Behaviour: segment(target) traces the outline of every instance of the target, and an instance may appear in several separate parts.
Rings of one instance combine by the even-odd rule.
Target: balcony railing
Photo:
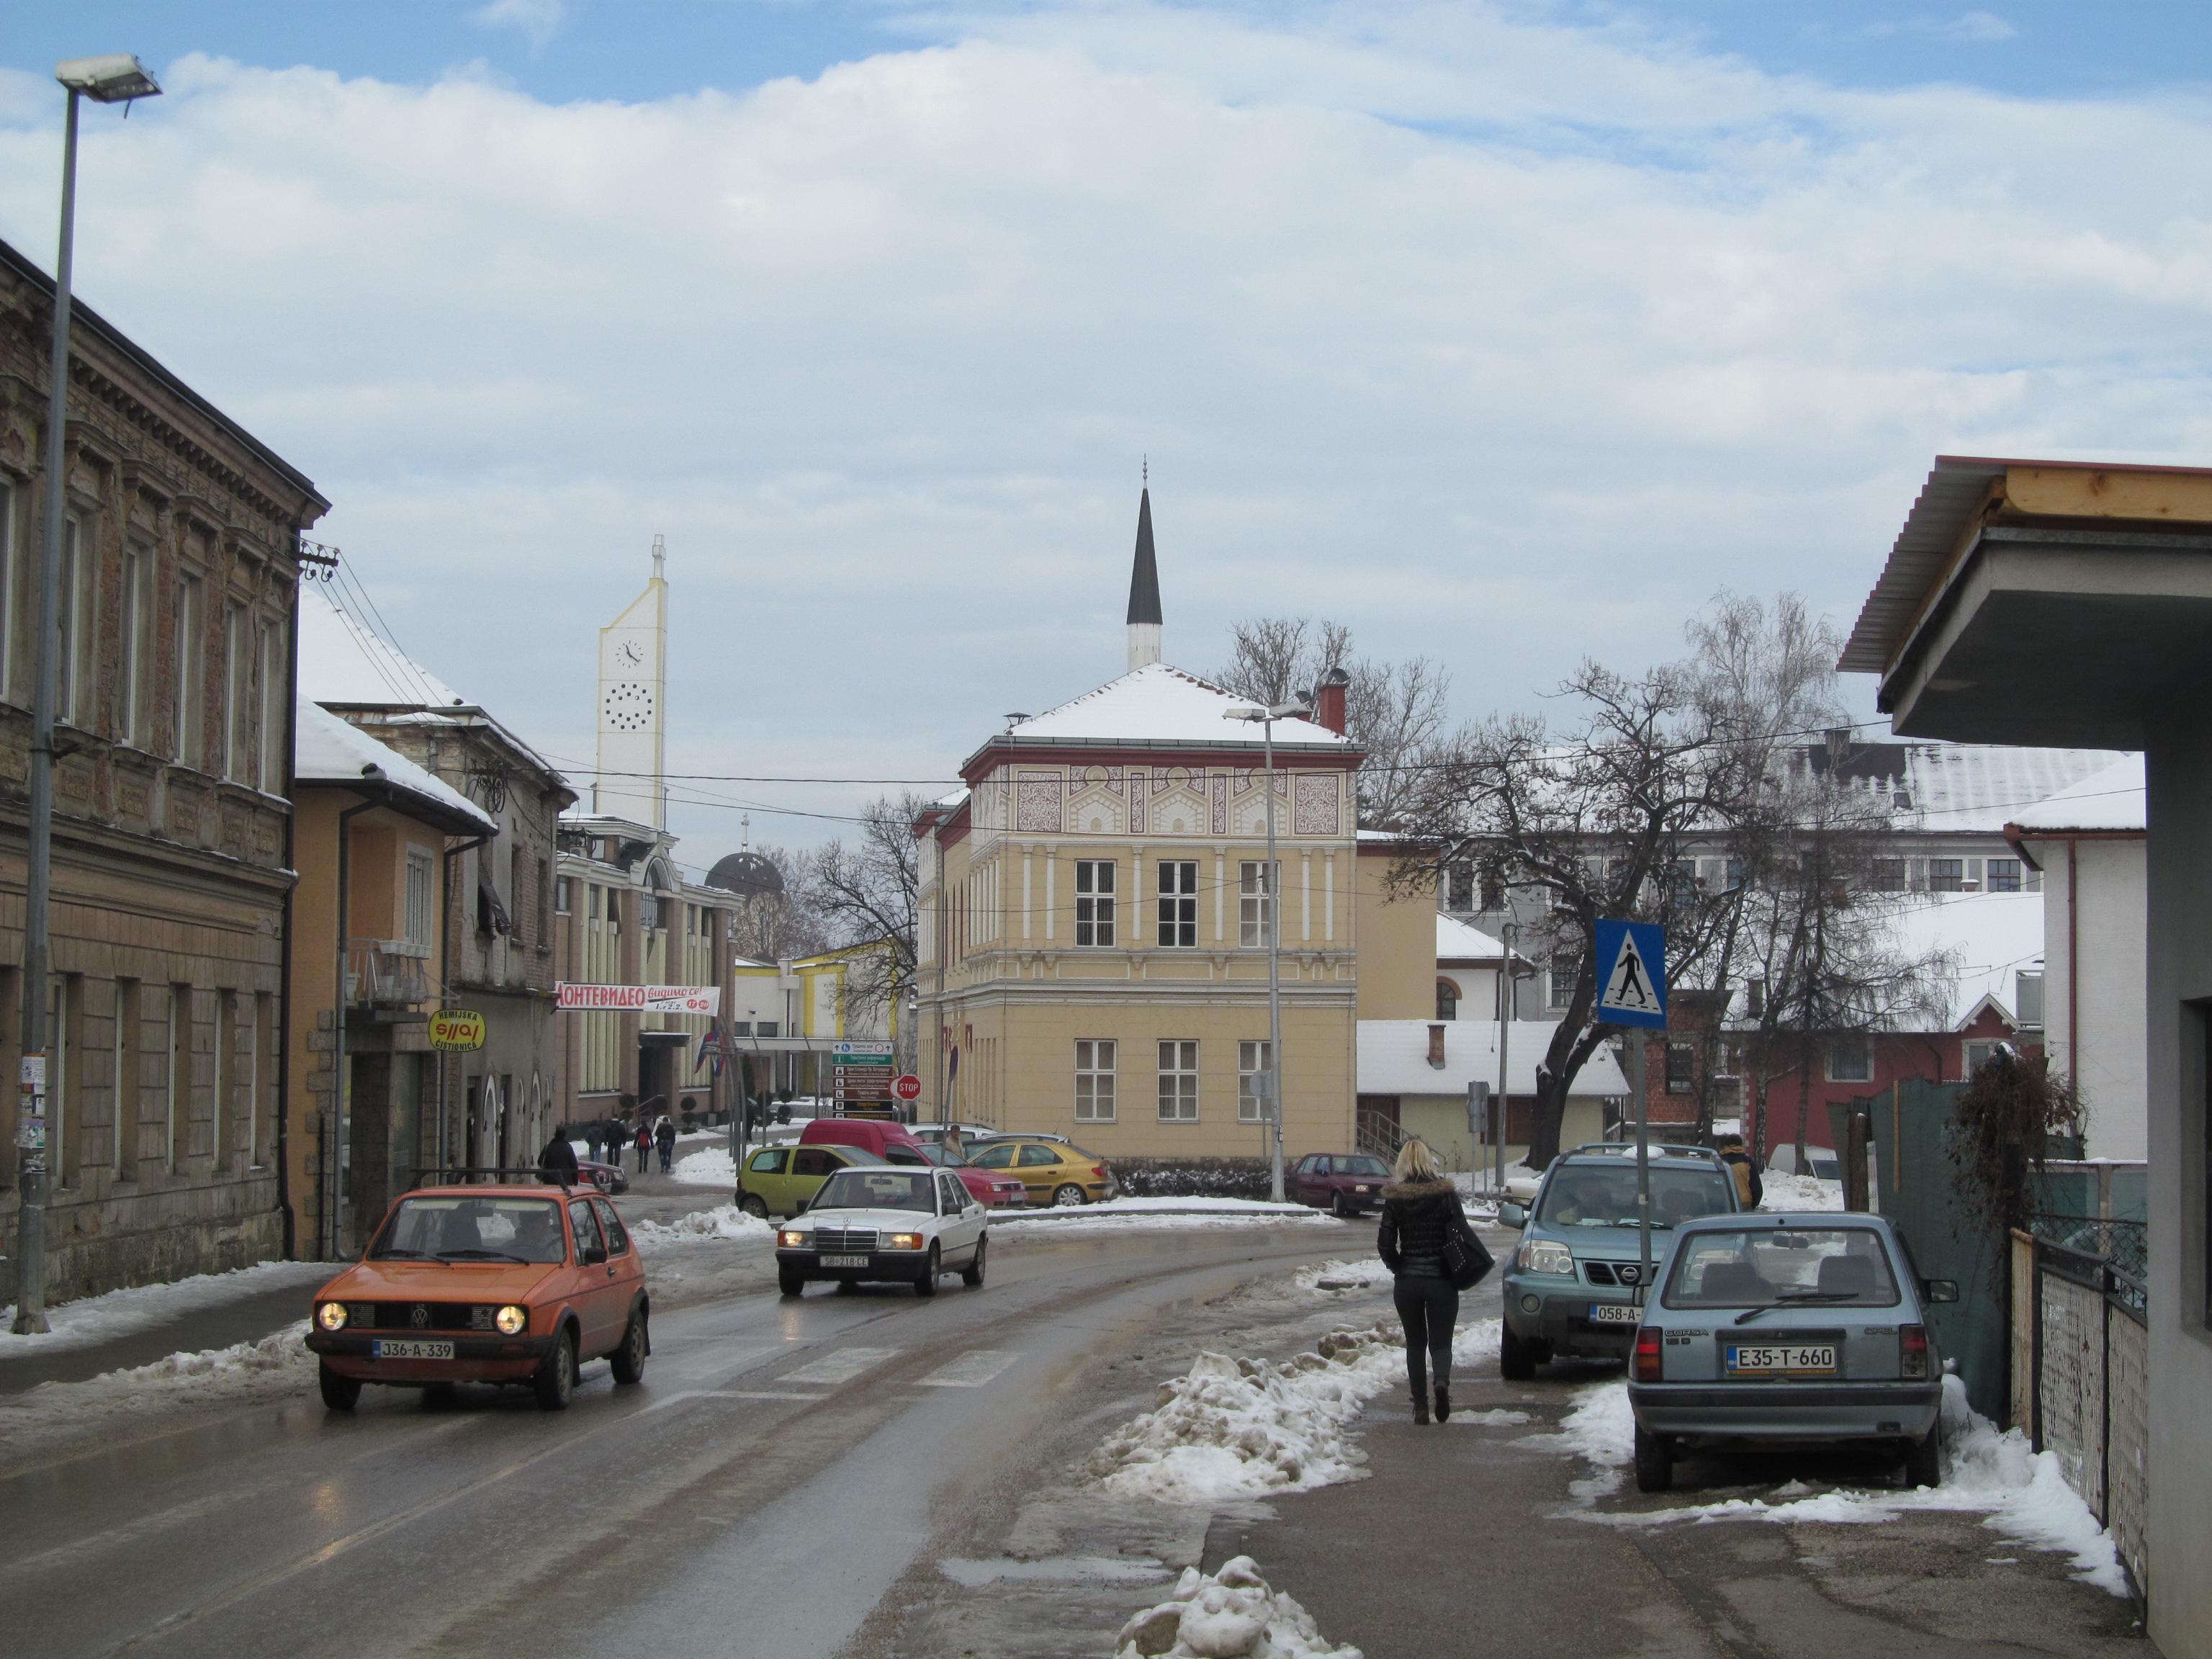
[[[427,1001],[430,994],[426,970],[429,948],[408,940],[354,939],[349,941],[346,997],[348,1006],[388,1008],[410,1006]]]

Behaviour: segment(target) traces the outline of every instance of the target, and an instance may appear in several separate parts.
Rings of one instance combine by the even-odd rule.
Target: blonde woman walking
[[[1491,1257],[1471,1230],[1458,1194],[1425,1144],[1415,1138],[1403,1144],[1395,1164],[1395,1181],[1385,1187],[1377,1244],[1381,1260],[1395,1276],[1394,1302],[1405,1328],[1407,1370],[1415,1423],[1430,1422],[1429,1373],[1433,1372],[1435,1413],[1439,1422],[1449,1419],[1451,1356],[1461,1290],[1473,1287],[1491,1267]]]

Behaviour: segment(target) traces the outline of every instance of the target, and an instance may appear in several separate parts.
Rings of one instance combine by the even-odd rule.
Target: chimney
[[[1346,732],[1346,691],[1350,676],[1340,666],[1334,666],[1324,674],[1315,689],[1316,720],[1321,725],[1340,736]]]
[[[1127,619],[1127,669],[1132,672],[1161,661],[1162,613],[1147,486],[1142,490]]]
[[[1431,1023],[1428,1027],[1428,1063],[1433,1068],[1440,1070],[1445,1066],[1445,1024],[1439,1023]]]

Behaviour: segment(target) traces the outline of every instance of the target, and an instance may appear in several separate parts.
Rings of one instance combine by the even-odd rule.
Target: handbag
[[[1447,1276],[1455,1289],[1463,1292],[1474,1287],[1492,1271],[1495,1262],[1486,1249],[1474,1233],[1463,1213],[1455,1212],[1449,1224],[1442,1253]]]

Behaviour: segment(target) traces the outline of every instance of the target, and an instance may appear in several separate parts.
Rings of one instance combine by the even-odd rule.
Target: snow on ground
[[[1167,1599],[1129,1619],[1115,1638],[1115,1659],[1363,1659],[1358,1648],[1335,1645],[1322,1636],[1313,1618],[1291,1595],[1271,1589],[1249,1556],[1238,1556],[1211,1575],[1189,1567]]]
[[[1784,1211],[1841,1212],[1844,1207],[1841,1181],[1823,1179],[1814,1176],[1769,1170],[1762,1175],[1763,1195],[1759,1209],[1770,1212]]]
[[[111,1419],[118,1415],[142,1417],[172,1412],[183,1406],[313,1390],[317,1362],[303,1344],[308,1324],[303,1320],[258,1341],[217,1349],[173,1354],[151,1364],[73,1382],[47,1382],[0,1401],[0,1442],[15,1441],[34,1427],[42,1434]]]
[[[675,1158],[672,1170],[672,1178],[681,1182],[734,1188],[736,1178],[734,1160],[726,1144],[696,1151]]]
[[[164,1324],[183,1315],[260,1292],[297,1285],[304,1300],[308,1290],[330,1277],[335,1270],[329,1263],[265,1262],[224,1273],[194,1276],[172,1282],[119,1290],[48,1308],[49,1334],[20,1337],[9,1329],[15,1310],[12,1304],[0,1310],[0,1364],[12,1356],[86,1346]]]
[[[714,1208],[689,1213],[666,1224],[642,1218],[628,1223],[629,1231],[647,1254],[655,1254],[656,1247],[707,1240],[732,1240],[769,1242],[776,1231],[769,1221],[748,1214],[731,1204]]]
[[[990,1218],[994,1228],[1012,1223],[1024,1235],[1056,1237],[1073,1232],[1142,1226],[1169,1229],[1313,1224],[1337,1227],[1344,1224],[1325,1212],[1304,1206],[1224,1198],[1171,1197],[1164,1198],[1125,1198],[1064,1208],[994,1211]]]
[[[1390,1283],[1393,1276],[1378,1259],[1339,1260],[1301,1267],[1291,1276],[1294,1287],[1300,1291],[1339,1296],[1346,1291],[1368,1290]]]
[[[2130,1593],[2113,1540],[2066,1481],[2055,1451],[2037,1452],[2018,1430],[2001,1431],[1971,1408],[1959,1377],[1943,1380],[1944,1476],[1939,1487],[1818,1492],[1793,1480],[1765,1498],[1735,1498],[1583,1517],[1626,1526],[1737,1520],[1858,1524],[1879,1523],[1900,1514],[1923,1510],[1984,1512],[1988,1527],[2018,1542],[2070,1555],[2077,1577],[2120,1596]],[[1585,1504],[1619,1488],[1633,1456],[1633,1420],[1625,1382],[1608,1382],[1583,1389],[1557,1435],[1530,1437],[1577,1455],[1598,1472],[1570,1489]]]

